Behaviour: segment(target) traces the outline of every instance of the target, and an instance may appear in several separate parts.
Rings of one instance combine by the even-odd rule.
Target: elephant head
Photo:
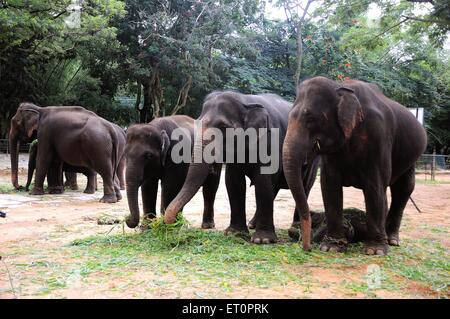
[[[36,138],[39,125],[40,113],[40,107],[30,103],[21,103],[16,113],[11,120],[11,126],[9,134],[9,142],[11,150],[10,152],[11,160],[11,180],[13,185],[16,189],[20,188],[18,181],[18,160],[20,143],[23,142],[27,143],[30,142]]]
[[[317,155],[333,153],[342,148],[351,137],[354,130],[363,119],[363,114],[361,105],[353,90],[345,84],[341,85],[331,80],[321,77],[316,77],[300,84],[294,105],[289,115],[287,134],[283,146],[283,169],[288,184],[296,203],[297,210],[300,214],[303,237],[303,249],[310,250],[311,220],[306,196],[302,181],[298,176],[302,176],[302,164],[312,159]]]
[[[125,149],[126,163],[126,186],[128,203],[131,215],[126,220],[128,227],[133,228],[139,224],[139,219],[140,215],[138,201],[138,188],[142,185],[145,176],[154,175],[161,171],[165,165],[171,143],[167,132],[156,127],[151,124],[142,124],[134,125],[127,130],[127,140]]]
[[[245,96],[235,92],[215,92],[210,94],[205,98],[202,109],[202,112],[197,121],[201,121],[202,126],[198,134],[202,136],[202,143],[195,142],[193,153],[195,158],[195,153],[204,154],[205,147],[209,147],[210,143],[222,143],[224,152],[218,157],[226,158],[226,128],[242,129],[253,128],[270,128],[269,115],[262,104],[246,101]],[[192,198],[203,184],[208,175],[214,168],[216,162],[207,162],[202,158],[201,162],[191,161],[185,182],[181,190],[174,200],[170,203],[165,212],[165,223],[173,223],[176,219],[177,214]],[[220,129],[224,138],[221,142],[209,137],[208,129]]]

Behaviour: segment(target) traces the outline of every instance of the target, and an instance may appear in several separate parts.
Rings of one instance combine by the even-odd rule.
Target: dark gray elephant
[[[327,234],[321,242],[321,251],[344,251],[347,242],[343,232],[343,187],[352,186],[363,190],[366,205],[368,237],[365,241],[364,250],[366,254],[382,255],[387,253],[388,245],[399,245],[399,230],[403,212],[415,185],[415,162],[425,149],[427,140],[425,131],[407,108],[386,97],[376,85],[354,80],[339,83],[323,77],[315,77],[300,84],[294,106],[289,116],[289,125],[283,149],[283,164],[286,178],[301,216],[303,233],[310,233],[311,224],[306,194],[303,184],[299,182],[297,176],[302,172],[302,164],[306,158],[312,158],[317,155],[321,155],[321,186],[327,221]],[[310,236],[303,236],[303,249],[310,249]],[[387,186],[391,189],[392,199],[389,209],[386,194]]]
[[[84,192],[87,193],[91,193],[92,188],[91,185],[95,184],[95,190],[97,190],[96,172],[94,176],[93,184],[90,183],[90,178],[89,176],[90,170],[86,168],[75,167],[64,163],[63,168],[66,177],[66,181],[64,186],[69,187],[73,190],[78,190],[77,177],[76,173],[82,173],[88,177],[88,186]],[[119,148],[119,152],[123,154],[119,162],[116,175],[117,175],[116,183],[118,183],[121,190],[125,190],[125,180],[124,176],[125,172],[125,157],[124,150],[126,142],[126,134],[124,130],[119,126],[113,123],[111,123],[117,131],[118,135]]]
[[[194,120],[187,116],[178,115],[168,117],[158,118],[147,124],[140,124],[131,126],[127,131],[126,158],[126,185],[128,203],[131,215],[126,220],[127,225],[132,228],[136,227],[139,223],[140,217],[138,201],[138,190],[141,186],[144,214],[144,218],[150,219],[156,217],[156,201],[159,181],[161,181],[162,192],[161,197],[161,214],[179,192],[185,180],[189,167],[189,162],[175,163],[171,156],[172,149],[179,141],[170,140],[175,129],[184,129],[186,133],[185,137],[192,141],[194,132]],[[209,170],[203,184],[204,210],[202,228],[214,228],[214,201],[220,178],[220,165],[213,170]],[[188,147],[194,145],[190,143]]]
[[[275,129],[279,130],[278,143],[280,147],[274,150],[272,156],[277,156],[281,164],[281,147],[283,143],[287,127],[288,114],[292,105],[275,94],[247,95],[229,91],[223,92],[213,92],[206,97],[203,104],[202,112],[199,118],[203,125],[201,134],[204,138],[204,144],[199,146],[200,153],[211,143],[205,134],[209,128],[220,129],[225,137],[227,128],[241,129],[240,137],[244,135],[243,131],[249,128],[258,129],[267,129],[265,137],[271,140],[271,133],[275,134]],[[227,233],[241,233],[248,234],[245,203],[246,199],[246,176],[250,178],[251,182],[255,187],[256,203],[256,213],[251,224],[255,224],[256,230],[251,240],[257,244],[274,243],[277,238],[275,231],[273,219],[273,202],[279,190],[287,187],[281,165],[277,166],[274,173],[263,174],[261,168],[266,166],[259,155],[256,161],[251,161],[249,155],[256,151],[254,147],[262,142],[262,135],[253,146],[246,142],[245,149],[245,161],[241,163],[234,161],[227,162],[225,177],[227,190],[231,208],[231,217],[230,226],[226,229]],[[173,223],[178,212],[196,193],[204,182],[214,163],[203,162],[190,164],[188,175],[182,189],[166,210],[165,223]],[[317,168],[317,159],[306,163],[302,175],[299,173],[296,177],[302,184],[307,192],[311,189],[315,179]],[[298,214],[294,213],[293,227],[298,223]],[[228,151],[224,150],[223,158],[228,159]],[[234,151],[236,156],[236,143]]]
[[[96,173],[89,168],[72,166],[63,162],[62,169],[66,175],[66,183],[63,185],[69,187],[73,190],[77,190],[78,188],[76,177],[76,173],[82,173],[87,177],[88,181],[84,193],[93,194],[97,188]],[[53,163],[49,168],[47,176],[47,182],[50,195],[51,194],[61,194],[64,190],[62,181],[57,180],[57,176],[61,175],[53,170],[59,169],[59,165],[57,163]],[[36,161],[38,146],[38,142],[36,139],[31,145],[29,150],[28,173],[27,182],[25,188],[28,192],[33,177],[36,166]]]
[[[43,182],[52,163],[59,165],[57,180],[62,181],[62,165],[64,161],[73,166],[87,167],[101,175],[104,185],[104,195],[100,201],[114,203],[121,199],[119,185],[114,182],[119,161],[123,154],[124,145],[120,145],[120,135],[112,124],[94,113],[78,106],[59,106],[39,107],[31,103],[21,103],[11,122],[11,127],[9,137],[11,148],[11,177],[13,185],[16,189],[20,188],[18,181],[18,147],[21,142],[30,142],[38,137],[39,143],[36,161],[36,169],[35,184],[30,194],[35,195],[44,195]]]

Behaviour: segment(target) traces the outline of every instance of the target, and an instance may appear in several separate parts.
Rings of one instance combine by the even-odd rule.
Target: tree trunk
[[[302,69],[303,47],[302,36],[302,22],[300,22],[297,28],[297,34],[296,38],[297,46],[297,58],[296,69],[294,77],[295,87],[298,87],[300,80],[301,73]]]

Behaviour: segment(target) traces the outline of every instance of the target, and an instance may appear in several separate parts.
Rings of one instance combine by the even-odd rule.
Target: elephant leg
[[[121,190],[125,190],[125,185],[126,185],[124,177],[125,167],[125,156],[123,156],[119,162],[117,169],[117,173]]]
[[[27,182],[25,188],[26,191],[29,191],[29,187],[32,181],[33,176],[36,166],[37,147],[37,143],[33,143],[30,149],[29,156],[28,169],[28,173]]]
[[[102,178],[103,181],[104,195],[100,200],[100,202],[107,203],[116,203],[118,199],[117,198],[116,191],[119,189],[115,187],[113,172],[112,167],[112,166],[106,163],[102,165],[100,165],[98,169],[96,169]]]
[[[203,192],[204,206],[202,223],[201,228],[204,229],[210,229],[215,228],[214,215],[214,204],[216,195],[220,180],[221,169],[217,168],[217,173],[210,174],[207,178],[203,186]]]
[[[143,184],[141,186],[141,190],[143,205],[144,219],[152,219],[156,217],[156,205],[158,189],[158,178],[149,178],[144,180]]]
[[[301,226],[300,221],[300,216],[297,210],[298,209],[294,209],[293,218],[292,224],[288,230],[288,234],[291,239],[295,240],[299,240],[300,236],[300,230]]]
[[[388,250],[386,230],[387,202],[386,189],[388,188],[383,185],[381,177],[377,176],[372,177],[368,176],[368,185],[363,190],[365,199],[367,218],[368,239],[364,242],[364,246],[363,250],[365,254],[372,255],[383,255],[387,254]]]
[[[64,193],[63,179],[62,175],[63,169],[63,163],[59,161],[53,161],[50,166],[47,175],[48,188],[49,194],[60,194]]]
[[[75,172],[71,172],[65,171],[64,173],[66,180],[66,181],[64,184],[64,186],[68,187],[72,190],[78,190],[77,178],[77,174]]]
[[[255,229],[256,227],[256,218],[257,220],[256,215],[257,217],[256,210],[255,213],[251,220],[249,221],[248,225],[249,229]],[[275,188],[277,189],[274,189],[274,198],[276,197],[279,191],[279,188]]]
[[[231,212],[231,218],[229,227],[225,230],[225,234],[237,233],[246,236],[249,232],[246,222],[246,207],[245,209],[246,186],[245,175],[239,168],[231,164],[226,166],[225,179],[226,186],[230,204]]]
[[[277,236],[276,236],[273,218],[273,208],[274,194],[278,191],[274,191],[270,175],[259,174],[256,177],[254,182],[255,186],[256,206],[257,204],[256,215],[256,230],[252,237],[251,241],[256,244],[267,244],[277,242]]]
[[[96,173],[93,171],[89,169],[86,173],[87,181],[87,183],[84,193],[91,194],[95,193],[97,187],[96,186]]]
[[[182,188],[183,184],[182,180],[180,179],[179,179],[175,181],[173,179],[173,175],[171,179],[166,177],[161,180],[161,200],[160,211],[161,215],[164,215],[166,209],[169,205],[175,198]],[[182,207],[180,211],[182,211],[184,207]]]
[[[53,160],[53,154],[50,146],[46,140],[40,140],[36,158],[36,164],[35,183],[33,188],[30,192],[30,195],[44,195],[44,181],[50,166]]]
[[[347,246],[347,241],[345,237],[343,219],[343,192],[341,179],[336,170],[328,165],[324,166],[321,172],[321,188],[327,223],[327,232],[321,242],[320,247],[320,251],[341,252],[345,251]]]
[[[119,182],[117,176],[113,181],[114,190],[116,197],[117,201],[120,201],[122,199],[122,195],[121,194]]]
[[[408,171],[399,178],[394,184],[390,186],[392,199],[390,208],[387,216],[386,223],[386,231],[389,245],[398,246],[399,244],[399,231],[404,209],[415,187],[415,168],[411,167]]]

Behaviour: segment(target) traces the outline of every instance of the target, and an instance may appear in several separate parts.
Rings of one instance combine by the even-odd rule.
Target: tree
[[[135,106],[140,114],[140,122],[147,122],[153,117],[178,113],[189,104],[199,103],[199,99],[210,90],[223,87],[222,77],[218,76],[216,70],[222,69],[228,58],[244,51],[249,46],[242,35],[245,27],[252,23],[259,8],[259,1],[252,0],[236,1],[153,1],[138,0],[127,2],[127,16],[119,23],[119,41],[130,49],[122,67],[136,85],[131,86],[136,90],[137,101]],[[143,108],[139,108],[141,96],[144,101]]]
[[[107,81],[96,78],[99,74],[95,72],[92,61],[101,59],[93,57],[95,53],[102,53],[107,48],[115,47],[115,29],[109,25],[110,18],[124,13],[122,1],[110,0],[88,1],[83,2],[83,9],[79,26],[72,27],[65,22],[70,14],[70,0],[54,0],[0,1],[0,103],[2,111],[0,115],[0,136],[6,136],[9,126],[9,121],[20,102],[27,101],[45,105],[52,104],[60,105],[65,103],[90,102],[83,98],[85,92],[76,92],[76,87],[81,88],[83,82],[92,89],[98,86],[101,93],[109,94],[111,100],[114,94],[114,88],[107,92],[105,88]],[[97,52],[93,52],[93,48],[97,48]],[[88,57],[92,58],[90,63]]]

